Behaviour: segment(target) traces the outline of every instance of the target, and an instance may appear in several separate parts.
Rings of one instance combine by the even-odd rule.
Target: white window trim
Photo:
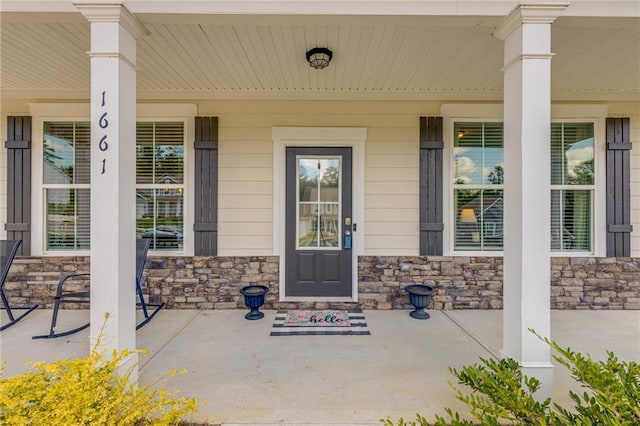
[[[346,301],[358,301],[358,256],[364,255],[364,237],[365,233],[364,210],[364,186],[365,182],[364,173],[365,143],[367,136],[367,128],[304,127],[273,127],[272,131],[273,147],[273,253],[280,257],[279,268],[279,293],[280,301]],[[336,147],[352,147],[352,222],[358,225],[358,231],[353,233],[353,243],[352,254],[353,258],[352,275],[352,298],[286,297],[285,291],[286,215],[286,199],[285,194],[286,172],[286,146],[313,147],[331,146]]]
[[[593,215],[592,252],[551,252],[551,257],[583,257],[587,256],[600,257],[606,256],[606,129],[605,125],[608,112],[608,105],[568,104],[551,104],[551,122],[594,122],[594,158],[595,186],[593,200]],[[443,176],[443,215],[444,219],[443,242],[443,255],[489,257],[504,255],[502,251],[488,251],[484,252],[466,251],[455,251],[453,239],[453,174],[453,123],[462,121],[475,122],[485,121],[492,122],[499,121],[504,122],[502,104],[442,104],[440,113],[443,117],[444,140],[443,162],[446,166]]]
[[[551,256],[562,257],[578,257],[593,256],[602,257],[606,256],[606,130],[604,125],[606,117],[606,114],[604,118],[584,117],[572,118],[574,117],[552,117],[552,123],[593,123],[594,131],[594,171],[595,177],[593,185],[552,185],[553,190],[578,190],[585,189],[589,190],[593,189],[592,210],[592,235],[591,237],[592,251],[551,251]]]
[[[42,179],[42,167],[36,166],[42,164],[43,150],[43,144],[38,142],[43,141],[43,122],[48,121],[90,121],[90,103],[33,103],[29,105],[32,118],[32,178],[32,213],[31,217],[32,231],[31,243],[33,256],[77,256],[89,255],[91,251],[46,251],[44,242],[45,222],[45,206]],[[194,138],[195,118],[197,114],[197,106],[193,104],[138,104],[136,121],[184,121],[184,133],[185,153],[184,164],[185,176],[183,197],[184,207],[184,250],[172,251],[151,251],[152,254],[171,256],[193,255],[194,251],[193,233],[194,213],[192,205],[192,197],[194,185],[193,161],[194,155],[192,142]]]
[[[443,237],[443,254],[456,256],[493,257],[503,255],[503,251],[454,251],[454,230],[455,222],[453,215],[455,201],[453,194],[454,166],[453,145],[454,147],[453,130],[455,122],[503,122],[503,108],[501,104],[442,104],[441,113],[443,117],[443,137],[444,141],[443,160],[444,167],[443,180],[443,220],[444,224]]]
[[[451,215],[451,225],[449,228],[449,243],[452,253],[457,256],[494,256],[503,254],[503,250],[486,250],[482,251],[476,250],[455,250],[455,234],[454,229],[456,225],[453,213],[455,210],[455,199],[454,194],[456,187],[454,183],[455,174],[454,147],[455,143],[453,133],[455,122],[475,122],[479,123],[498,122],[502,123],[502,120],[479,118],[459,118],[451,121],[449,131],[451,140],[448,151],[449,177],[450,194],[446,195],[449,200],[448,207]],[[466,187],[471,187],[475,190],[483,191],[486,190],[502,190],[504,194],[504,183],[500,185],[478,184],[470,184]],[[445,132],[448,126],[445,125]],[[480,229],[480,234],[484,231]]]

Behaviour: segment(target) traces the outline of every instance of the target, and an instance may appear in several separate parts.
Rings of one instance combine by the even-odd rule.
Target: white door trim
[[[364,253],[364,173],[365,143],[367,135],[367,128],[335,127],[273,127],[272,131],[273,147],[273,254],[280,256],[279,279],[280,283],[279,288],[279,301],[347,301],[358,301],[358,257]],[[285,237],[286,203],[285,183],[286,175],[286,150],[287,146],[308,147],[352,147],[352,190],[353,206],[352,213],[353,223],[357,225],[357,231],[353,233],[352,266],[352,298],[285,297],[285,266],[286,241]]]

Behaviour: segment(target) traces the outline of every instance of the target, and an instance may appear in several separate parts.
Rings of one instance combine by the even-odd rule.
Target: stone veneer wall
[[[4,290],[12,307],[17,306],[25,306],[35,304],[42,308],[52,308],[58,282],[62,276],[72,273],[89,271],[90,261],[89,256],[67,256],[63,257],[15,257],[5,282]],[[82,291],[87,282],[83,283],[70,283],[68,291]],[[67,305],[64,307],[79,307],[72,305]]]
[[[551,309],[589,309],[612,310],[628,309],[633,310],[640,309],[640,258],[552,258],[551,265]]]
[[[432,257],[381,257],[365,256],[359,258],[360,306],[369,309],[387,309],[408,307],[404,287],[418,282],[437,287],[432,298],[431,307],[435,309],[502,309],[502,288],[503,270],[501,257],[466,257],[462,256]],[[551,262],[551,309],[596,309],[601,310],[640,309],[640,258],[552,257]]]
[[[164,301],[169,309],[220,309],[245,308],[239,289],[254,282],[269,287],[264,309],[309,308],[321,309],[332,308],[392,309],[408,308],[408,297],[404,289],[407,285],[419,283],[436,286],[431,305],[432,309],[502,309],[502,257],[471,257],[459,256],[433,257],[363,256],[359,258],[359,303],[295,302],[279,302],[279,256],[233,257],[207,257],[149,256],[145,272],[146,285],[151,301]],[[640,258],[563,258],[551,259],[551,308],[556,309],[640,309]],[[15,259],[6,282],[5,290],[12,304],[18,306],[36,303],[45,308],[51,308],[58,281],[63,274],[89,271],[89,258],[85,256],[67,257],[24,257]],[[76,282],[69,290],[79,290],[85,284]]]
[[[468,257],[464,256],[446,257],[410,257],[364,256],[359,258],[359,295],[360,305],[365,309],[398,309],[410,307],[405,287],[412,284],[424,284],[437,287],[432,298],[431,309],[502,309],[502,259],[497,257]]]
[[[279,298],[279,256],[237,257],[197,257],[149,257],[146,265],[147,284],[152,300],[165,302],[168,309],[223,309],[244,308],[243,299],[239,292],[242,287],[252,284],[266,285],[269,289],[266,299],[267,303],[265,308],[269,307],[271,302]]]

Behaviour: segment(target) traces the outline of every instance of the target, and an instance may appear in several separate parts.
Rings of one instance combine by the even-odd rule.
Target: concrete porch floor
[[[217,424],[378,424],[378,419],[387,417],[413,419],[417,412],[432,420],[435,414],[444,414],[444,406],[466,413],[465,407],[457,401],[448,381],[452,380],[448,367],[458,367],[478,361],[479,357],[498,356],[502,343],[502,311],[463,310],[445,311],[430,311],[431,319],[422,322],[410,318],[407,311],[364,311],[371,336],[268,336],[276,311],[265,311],[265,318],[258,321],[245,321],[243,310],[162,310],[152,322],[137,332],[138,348],[150,351],[140,359],[140,380],[143,385],[153,382],[170,369],[187,369],[185,373],[167,379],[165,384],[168,390],[179,389],[181,395],[196,397],[207,404],[189,420]],[[640,311],[552,311],[552,338],[564,346],[590,353],[593,358],[603,359],[609,349],[625,360],[640,360]],[[5,376],[27,371],[24,361],[51,360],[86,355],[88,351],[88,330],[69,336],[48,340],[32,340],[30,336],[46,332],[51,316],[51,310],[38,310],[0,334],[0,346]],[[554,397],[557,402],[569,405],[567,390],[574,385],[570,376],[561,366],[555,369]],[[63,311],[59,328],[88,320],[88,311]]]

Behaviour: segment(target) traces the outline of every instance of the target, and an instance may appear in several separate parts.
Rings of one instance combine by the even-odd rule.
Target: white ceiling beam
[[[316,0],[299,1],[257,0],[125,0],[121,2],[133,13],[192,14],[291,15],[366,15],[409,16],[413,15],[436,16],[505,16],[520,2],[515,0],[342,0],[338,1]],[[562,16],[603,17],[640,17],[640,3],[636,0],[573,0]],[[75,12],[74,3],[95,3],[96,0],[4,0],[0,5],[0,12]]]

